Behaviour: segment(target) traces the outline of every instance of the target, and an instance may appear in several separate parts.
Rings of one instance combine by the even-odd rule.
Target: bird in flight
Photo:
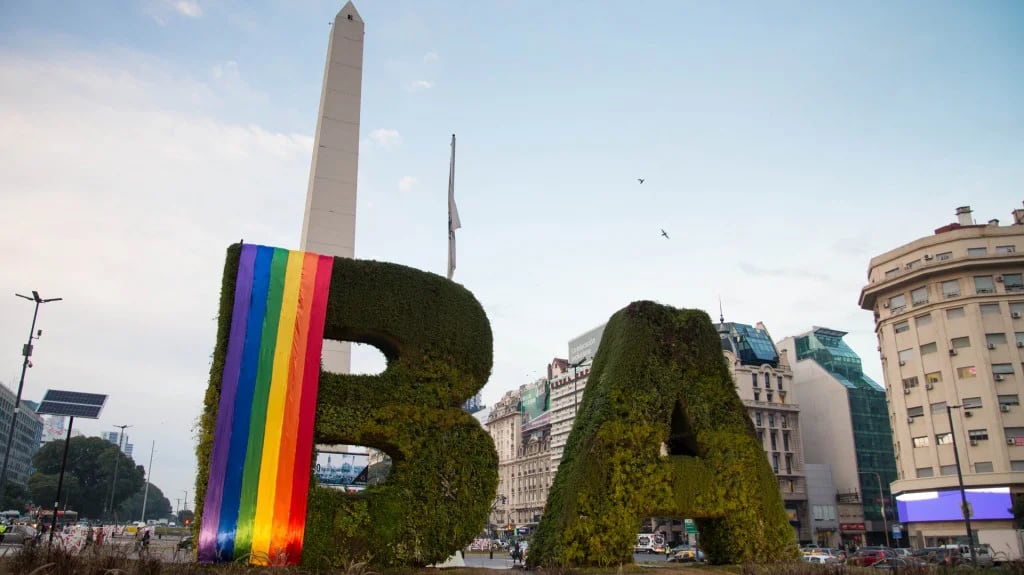
[[[665,237],[666,239],[670,239],[669,235],[667,233],[664,229],[661,229],[661,236]]]
[[[638,182],[641,184],[643,184],[645,181],[645,179],[643,178],[637,178]]]

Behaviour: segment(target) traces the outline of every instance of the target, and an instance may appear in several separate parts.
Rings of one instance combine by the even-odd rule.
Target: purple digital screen
[[[900,522],[955,521],[962,520],[960,490],[947,490],[901,494],[895,497]],[[1014,515],[1009,511],[1012,505],[1009,487],[966,489],[966,497],[972,511],[971,519],[1012,519]]]

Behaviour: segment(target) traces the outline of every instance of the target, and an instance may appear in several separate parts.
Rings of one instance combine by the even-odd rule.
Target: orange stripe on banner
[[[334,258],[330,256],[320,256],[316,279],[306,354],[300,409],[298,437],[290,514],[289,539],[287,546],[287,554],[290,560],[301,561],[313,449],[313,438],[326,312],[332,276]]]
[[[289,560],[280,556],[287,551],[290,511],[293,487],[294,468],[299,426],[299,411],[309,329],[314,292],[318,259],[318,255],[313,253],[304,253],[294,333],[289,361],[288,383],[281,434],[280,454],[277,477],[277,486],[275,495],[270,554],[275,563],[281,559]]]

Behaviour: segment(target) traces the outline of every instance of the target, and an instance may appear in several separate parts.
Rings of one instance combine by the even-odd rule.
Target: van
[[[665,541],[663,535],[659,533],[642,533],[637,535],[637,539],[634,549],[634,553],[665,553]]]

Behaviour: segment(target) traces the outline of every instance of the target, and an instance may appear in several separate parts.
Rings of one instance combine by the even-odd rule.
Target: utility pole
[[[43,330],[36,331],[36,323],[40,304],[63,300],[60,298],[42,299],[37,291],[32,291],[32,297],[16,293],[15,296],[34,302],[35,306],[27,343],[23,347],[22,353],[23,357],[23,364],[10,424],[2,466],[0,470],[0,506],[4,500],[7,471],[12,444],[16,429],[17,417],[20,410],[20,404],[27,368],[32,366],[30,359],[33,349],[32,340],[40,338]]]
[[[144,493],[144,499],[142,505],[142,509],[140,522],[145,522],[146,506],[148,498],[148,492],[151,481],[153,456],[155,449],[155,440],[153,440],[151,447],[151,456],[149,461],[149,465],[146,471],[146,485]]]
[[[108,509],[109,513],[115,517],[115,524],[116,522],[116,515],[114,511],[114,501],[116,490],[116,485],[119,463],[121,456],[121,444],[124,437],[124,430],[131,425],[122,425],[118,426],[113,426],[120,429],[117,452],[115,456],[115,463],[112,482],[110,499]]]
[[[966,496],[961,468],[960,460],[957,447],[956,436],[953,425],[952,408],[961,409],[963,405],[947,405],[947,414],[949,422],[958,481],[962,504],[962,512],[964,517],[968,540],[969,547],[973,566],[978,566],[970,518],[971,512]]]

